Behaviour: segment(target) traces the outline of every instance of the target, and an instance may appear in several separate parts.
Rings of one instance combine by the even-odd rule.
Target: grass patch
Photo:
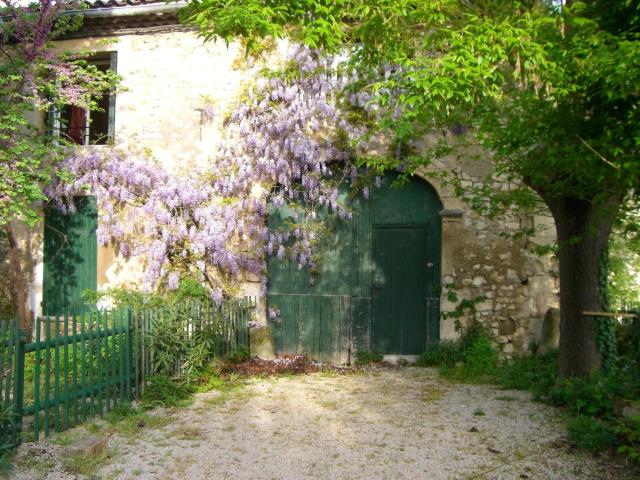
[[[505,395],[495,396],[495,400],[509,402],[520,400],[516,397]]]
[[[241,399],[249,397],[251,394],[243,390],[247,383],[238,375],[234,375],[232,374],[226,378],[212,377],[212,381],[207,381],[201,389],[204,392],[215,391],[219,392],[217,396],[207,397],[203,400],[206,404],[214,406],[223,406],[229,401],[233,399]]]
[[[204,433],[201,428],[194,426],[180,425],[172,431],[171,436],[175,437],[181,440],[197,440],[202,439],[205,437]]]
[[[80,430],[74,429],[58,433],[51,439],[51,443],[56,444],[62,447],[66,447],[71,445],[81,434]]]
[[[226,361],[233,364],[237,364],[242,363],[250,359],[251,357],[250,349],[245,346],[241,346],[236,350],[227,354],[225,358]]]
[[[374,363],[379,363],[383,361],[384,357],[383,352],[375,350],[371,351],[365,351],[357,351],[356,356],[355,365],[360,366],[368,365]]]
[[[104,417],[109,427],[108,426],[109,433],[117,433],[126,436],[135,436],[140,434],[145,430],[159,428],[165,426],[174,421],[174,417],[167,415],[151,415],[141,408],[135,408],[128,404],[120,404]]]
[[[593,452],[599,451],[612,446],[616,443],[616,435],[609,423],[594,417],[583,415],[569,419],[568,426],[569,438],[581,448]]]
[[[446,390],[435,387],[429,387],[425,386],[422,390],[422,400],[426,403],[431,403],[439,401],[443,396]]]
[[[13,470],[13,462],[15,454],[13,450],[11,449],[0,452],[0,478],[9,478],[9,476]]]
[[[419,358],[416,363],[417,366],[424,367],[436,367],[445,365],[452,366],[456,363],[461,360],[460,349],[457,342],[445,340],[426,350]]]
[[[45,479],[50,471],[55,467],[55,462],[52,460],[47,459],[47,460],[32,458],[26,460],[21,467],[28,471],[32,474],[34,479]],[[6,476],[8,477],[3,478],[10,478],[10,476]]]
[[[81,456],[70,458],[62,458],[62,465],[66,471],[73,474],[86,476],[90,478],[100,478],[95,475],[95,471],[100,467],[104,466],[114,458],[116,452],[109,450],[104,456],[100,457],[85,458]]]
[[[535,356],[516,358],[509,362],[504,362],[496,368],[494,374],[496,383],[501,387],[505,389],[525,390],[530,391],[534,394],[534,398],[540,399],[546,397],[555,386],[557,377],[557,352],[552,352],[542,356]]]
[[[324,408],[325,408],[333,410],[338,410],[339,406],[338,401],[320,400],[319,402],[318,400],[318,404]]]
[[[193,389],[186,384],[177,382],[166,376],[151,376],[148,380],[144,388],[140,403],[143,408],[170,407],[182,407],[190,405],[192,399]]]

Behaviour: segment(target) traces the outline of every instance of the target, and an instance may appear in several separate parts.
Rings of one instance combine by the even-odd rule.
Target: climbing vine
[[[596,317],[595,321],[596,325],[596,340],[599,352],[602,356],[602,365],[605,370],[610,371],[615,365],[617,358],[616,340],[615,331],[615,319],[610,317]],[[610,304],[608,287],[609,275],[609,252],[607,247],[603,252],[598,261],[599,287],[599,302],[605,311],[610,310]]]
[[[446,296],[450,302],[458,302],[452,311],[442,312],[442,317],[446,319],[450,317],[454,319],[455,330],[461,335],[465,333],[462,323],[462,319],[466,317],[470,317],[470,321],[467,327],[471,327],[478,324],[477,313],[477,305],[486,300],[487,296],[480,295],[470,299],[464,298],[460,300],[454,284],[450,283],[444,286],[447,289]]]
[[[196,275],[208,285],[213,299],[218,302],[246,272],[260,276],[266,289],[266,256],[292,260],[301,268],[316,269],[316,253],[322,242],[321,211],[331,213],[346,221],[351,218],[349,199],[339,196],[339,187],[349,185],[353,193],[368,197],[369,186],[360,181],[355,159],[365,148],[366,123],[376,114],[376,107],[369,105],[369,94],[346,92],[344,87],[354,79],[336,67],[336,60],[307,48],[293,45],[281,70],[256,70],[257,79],[248,86],[242,99],[226,118],[224,137],[206,165],[189,175],[176,175],[163,170],[147,153],[108,149],[74,151],[66,160],[64,168],[70,181],[57,181],[48,193],[61,209],[74,209],[73,196],[83,191],[96,195],[100,212],[98,234],[100,243],[114,245],[118,254],[126,258],[133,256],[144,259],[144,285],[149,289],[160,285],[172,291],[178,287],[181,277]],[[271,230],[265,222],[268,202],[278,209],[286,205],[290,213],[287,223]]]

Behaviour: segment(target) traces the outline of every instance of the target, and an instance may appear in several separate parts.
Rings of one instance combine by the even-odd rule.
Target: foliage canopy
[[[612,225],[637,194],[640,183],[640,102],[640,3],[630,0],[612,3],[602,0],[569,1],[537,0],[480,0],[472,2],[456,0],[300,0],[242,0],[231,2],[219,0],[195,1],[182,11],[182,20],[199,25],[205,39],[245,37],[249,52],[259,48],[259,38],[288,36],[314,47],[340,51],[358,75],[351,88],[372,93],[372,101],[386,108],[379,125],[394,137],[395,155],[362,160],[369,166],[383,168],[402,166],[409,170],[428,164],[432,158],[465,144],[478,144],[491,153],[496,165],[494,175],[514,185],[511,190],[494,193],[487,189],[458,193],[470,198],[475,207],[492,214],[514,205],[531,207],[543,201],[553,214],[558,234],[562,314],[559,376],[586,375],[602,363],[596,340],[597,320],[583,317],[583,310],[602,311],[608,306],[600,281],[600,259],[606,255]],[[470,134],[436,143],[429,152],[418,152],[414,142],[428,133],[468,130]]]

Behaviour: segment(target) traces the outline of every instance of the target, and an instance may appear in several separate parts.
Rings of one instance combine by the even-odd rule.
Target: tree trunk
[[[610,199],[606,205],[597,205],[588,201],[569,198],[546,199],[554,217],[557,232],[560,284],[560,311],[559,380],[575,376],[585,377],[601,367],[602,360],[596,341],[596,317],[583,315],[584,311],[603,311],[599,263],[600,258],[606,251],[611,231],[620,203],[619,199]]]
[[[20,251],[11,224],[7,223],[5,226],[5,231],[9,245],[9,256],[11,265],[13,269],[16,298],[16,305],[19,321],[20,328],[30,333],[32,328],[32,322],[31,313],[28,308],[27,303],[27,283],[23,273],[20,255]]]

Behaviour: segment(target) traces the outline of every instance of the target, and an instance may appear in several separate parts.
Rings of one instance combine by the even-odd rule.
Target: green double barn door
[[[45,212],[44,239],[43,299],[42,305],[43,315],[62,315],[81,304],[81,294],[85,289],[96,290],[97,280],[97,209],[95,196],[77,196],[74,200],[77,211],[66,213],[52,207],[47,208]]]
[[[280,309],[280,315],[271,325],[277,350],[281,353],[302,353],[321,360],[342,363],[351,361],[355,351],[376,350],[386,354],[417,355],[439,338],[439,313],[441,238],[441,204],[433,187],[418,179],[413,179],[399,188],[390,186],[395,177],[387,176],[380,189],[372,189],[370,201],[355,200],[353,204],[353,221],[330,220],[332,233],[322,247],[318,273],[311,274],[305,269],[299,269],[295,261],[269,260],[268,305]],[[285,207],[279,209],[271,208],[269,221],[273,228],[286,221],[291,212]]]

